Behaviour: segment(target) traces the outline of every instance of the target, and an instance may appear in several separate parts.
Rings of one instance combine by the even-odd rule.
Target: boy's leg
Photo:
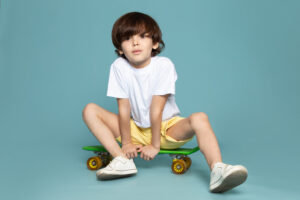
[[[185,140],[191,138],[195,133],[197,139],[198,145],[205,158],[211,170],[216,162],[222,162],[221,152],[215,135],[209,122],[207,115],[201,112],[199,113],[195,113],[184,119],[178,122],[166,131],[166,135],[170,136],[176,140]]]
[[[82,112],[82,116],[84,121],[89,129],[93,134],[100,142],[113,157],[121,156],[126,157],[126,156],[121,149],[119,145],[116,141],[116,138],[120,136],[119,127],[118,116],[114,113],[108,111],[93,103],[88,103],[85,107]]]
[[[187,118],[180,121],[167,130],[166,135],[170,136],[176,140],[185,140],[191,138],[195,132],[196,133],[197,139],[198,144],[201,151],[204,155],[211,170],[211,175],[210,186],[209,188],[211,192],[224,192],[243,183],[246,179],[248,174],[247,169],[243,166],[239,165],[231,166],[233,165],[224,164],[222,161],[220,150],[216,137],[212,129],[207,116],[205,113],[195,113]]]
[[[94,135],[106,149],[114,158],[106,167],[100,169],[96,172],[96,176],[101,180],[117,178],[130,176],[136,174],[137,170],[135,165],[132,159],[128,159],[121,149],[117,142],[116,143],[116,138],[120,136],[119,127],[119,120],[117,115],[102,108],[94,103],[89,103],[83,110],[82,114],[84,122],[85,122],[90,130]]]

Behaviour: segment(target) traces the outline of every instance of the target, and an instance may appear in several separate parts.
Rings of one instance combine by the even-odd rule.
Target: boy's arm
[[[119,127],[121,136],[122,144],[123,145],[130,143],[131,143],[130,124],[130,111],[131,111],[129,99],[127,98],[117,98],[118,105],[119,111],[119,116],[118,114],[119,120]]]
[[[151,125],[152,139],[151,144],[156,148],[160,148],[160,134],[161,128],[162,116],[165,104],[170,94],[165,94],[167,95],[153,95],[151,104],[150,109],[150,117]]]

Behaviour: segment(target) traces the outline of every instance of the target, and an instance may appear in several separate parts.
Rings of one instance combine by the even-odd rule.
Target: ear
[[[153,49],[157,49],[159,46],[159,42],[157,42],[157,43],[153,45]]]
[[[123,54],[123,51],[122,50],[118,50],[119,52],[119,54]]]

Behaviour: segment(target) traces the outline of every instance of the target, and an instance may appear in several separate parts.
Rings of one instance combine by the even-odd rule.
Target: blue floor
[[[158,197],[172,199],[192,198],[207,199],[287,199],[299,199],[298,190],[300,186],[296,184],[299,177],[297,160],[289,157],[284,159],[284,152],[276,151],[271,154],[270,150],[257,146],[250,150],[251,143],[240,144],[234,141],[220,144],[222,150],[224,161],[233,164],[243,164],[248,168],[249,176],[245,183],[234,189],[222,194],[213,194],[208,191],[209,177],[209,170],[204,158],[199,151],[191,155],[192,163],[191,167],[184,175],[176,175],[171,172],[171,158],[167,155],[159,155],[152,161],[147,162],[140,158],[134,159],[139,173],[135,176],[114,180],[102,181],[96,180],[95,171],[87,170],[86,161],[94,153],[81,150],[83,145],[97,144],[86,132],[81,134],[74,132],[74,138],[68,140],[63,136],[67,132],[43,131],[45,140],[37,142],[24,141],[20,143],[11,144],[13,137],[6,145],[1,140],[1,186],[2,190],[1,195],[5,199],[37,199],[70,199],[101,198],[118,199],[128,195],[135,199],[152,199]],[[47,139],[45,135],[61,135],[60,140]],[[22,131],[20,127],[19,134],[30,134],[30,130]],[[185,147],[191,147],[195,145],[195,141],[191,141]]]

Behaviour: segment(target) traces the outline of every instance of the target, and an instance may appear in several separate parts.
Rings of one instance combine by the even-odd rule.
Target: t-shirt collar
[[[150,71],[151,65],[152,67],[154,57],[151,57],[150,62],[150,63],[142,68],[136,68],[130,65],[131,64],[127,61],[128,64],[133,71],[137,73],[143,73],[148,71],[149,69]]]

